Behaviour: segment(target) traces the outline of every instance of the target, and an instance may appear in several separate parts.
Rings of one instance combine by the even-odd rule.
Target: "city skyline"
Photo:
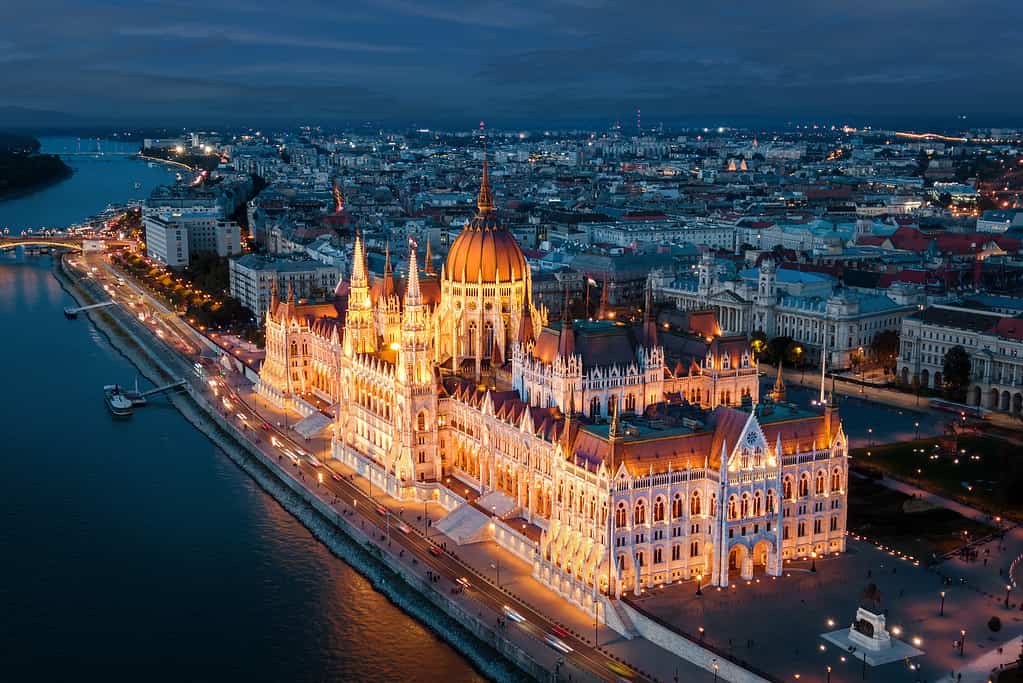
[[[7,94],[0,125],[31,123],[64,128],[101,121],[112,125],[361,124],[460,126],[480,118],[499,126],[580,125],[617,120],[631,127],[638,108],[646,125],[695,125],[798,121],[864,124],[914,120],[935,125],[1001,125],[1010,122],[1023,97],[1007,85],[1019,80],[1023,54],[1016,26],[1023,10],[1008,2],[987,2],[972,9],[974,16],[1000,17],[994,26],[964,17],[962,9],[907,2],[815,7],[793,1],[743,9],[682,7],[655,3],[645,7],[593,0],[568,0],[503,7],[493,3],[432,3],[427,6],[396,0],[373,0],[342,8],[310,1],[277,6],[242,3],[165,5],[106,2],[9,4],[0,11],[0,85]]]

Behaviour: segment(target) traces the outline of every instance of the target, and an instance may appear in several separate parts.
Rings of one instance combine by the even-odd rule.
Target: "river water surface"
[[[135,369],[84,319],[65,321],[61,308],[73,303],[51,274],[49,257],[32,257],[0,251],[0,357],[4,359],[0,400],[0,590],[0,681],[48,680],[461,681],[483,680],[458,653],[374,590],[364,578],[331,553],[165,401],[158,399],[129,419],[116,421],[107,414],[100,391],[103,384],[133,382]],[[0,227],[57,227],[79,221],[110,204],[144,196],[156,184],[173,181],[174,171],[125,157],[73,158],[74,177],[29,196],[0,203]],[[43,139],[44,151],[76,150],[76,139]]]

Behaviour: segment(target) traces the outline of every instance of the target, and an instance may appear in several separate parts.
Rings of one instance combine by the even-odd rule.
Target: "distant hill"
[[[49,154],[39,154],[40,142],[33,137],[12,133],[0,133],[0,199],[15,195],[25,194],[70,176],[73,170],[58,156]]]
[[[81,124],[81,119],[67,113],[12,106],[0,106],[0,129],[23,131],[24,130],[39,131],[40,129],[73,127]]]

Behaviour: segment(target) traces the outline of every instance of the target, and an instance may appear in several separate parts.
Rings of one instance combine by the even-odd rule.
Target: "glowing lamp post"
[[[940,599],[939,616],[943,616],[943,611],[946,594],[946,591],[940,591]]]
[[[810,571],[815,574],[817,570],[816,568],[816,564],[817,552],[812,550],[811,555],[811,566]]]
[[[697,573],[697,586],[696,595],[701,596],[702,594],[702,580],[703,576],[702,573]],[[702,634],[702,627],[701,632]]]

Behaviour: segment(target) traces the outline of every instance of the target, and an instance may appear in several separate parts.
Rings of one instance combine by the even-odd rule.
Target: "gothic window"
[[[768,514],[773,514],[775,511],[775,507],[774,492],[772,488],[767,491],[766,502],[766,510]]]
[[[626,506],[624,502],[620,502],[617,507],[615,515],[615,524],[616,528],[624,528],[627,524],[627,517]]]
[[[483,353],[485,358],[491,357],[492,353],[494,341],[494,328],[492,322],[487,321],[484,326],[484,342]]]
[[[665,515],[665,502],[662,497],[658,497],[655,501],[653,510],[654,522],[660,522],[664,521]]]
[[[468,327],[468,333],[466,355],[475,355],[476,349],[477,328],[475,322],[471,322]]]
[[[717,497],[715,493],[712,493],[710,499],[710,516],[717,516]]]
[[[734,520],[738,518],[737,509],[737,504],[736,497],[733,495],[728,498],[727,516],[729,520]]]
[[[692,494],[690,502],[690,516],[697,516],[701,514],[701,507],[700,492],[695,490]]]
[[[683,514],[683,503],[682,494],[676,493],[673,499],[672,508],[672,518],[675,519],[681,518]]]
[[[748,517],[750,512],[750,498],[748,493],[743,493],[741,500],[741,505],[740,516],[744,519]]]
[[[699,556],[699,541],[692,541],[690,545],[690,557],[694,558]]]
[[[641,499],[635,504],[634,517],[634,524],[637,525],[645,524],[646,520],[645,501]]]
[[[791,476],[786,475],[783,481],[783,495],[785,500],[793,500],[793,493],[792,480]]]
[[[722,356],[722,368],[726,370],[730,369],[731,364],[730,357],[727,353]]]
[[[426,415],[425,410],[419,413],[417,420],[417,429],[420,431],[425,431],[426,427]]]
[[[753,501],[753,516],[759,516],[763,513],[762,498],[761,491],[754,492]]]
[[[783,526],[783,534],[782,536],[783,540],[789,540],[790,536],[790,528],[788,525],[784,525],[786,526]]]
[[[837,492],[841,491],[841,477],[840,470],[837,468],[833,470],[831,480],[831,492]]]
[[[825,474],[823,470],[817,472],[815,483],[815,494],[820,495],[824,494],[825,490]]]
[[[624,410],[628,412],[634,412],[636,405],[635,395],[631,393],[626,396],[624,404]]]
[[[742,469],[748,469],[750,464],[750,452],[749,448],[744,447],[741,451],[740,465]]]
[[[600,408],[600,401],[599,397],[592,397],[590,404],[590,418],[596,418],[601,416]]]
[[[799,485],[799,497],[804,497],[808,496],[809,492],[809,476],[807,473],[803,473],[800,478]]]

